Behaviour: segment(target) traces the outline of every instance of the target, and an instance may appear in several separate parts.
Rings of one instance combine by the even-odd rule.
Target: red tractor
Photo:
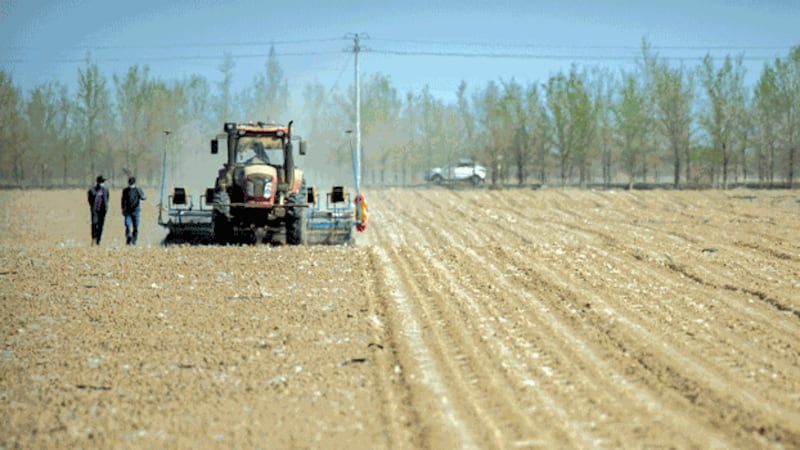
[[[245,124],[225,123],[224,129],[227,146],[227,161],[219,171],[214,188],[206,193],[206,202],[212,209],[212,224],[214,240],[219,243],[245,242],[284,243],[291,245],[303,245],[307,243],[307,216],[308,202],[303,171],[296,167],[294,161],[294,148],[296,144],[299,155],[306,155],[306,142],[292,135],[292,121],[286,126],[259,122]],[[219,137],[211,141],[211,154],[217,154],[219,149]]]

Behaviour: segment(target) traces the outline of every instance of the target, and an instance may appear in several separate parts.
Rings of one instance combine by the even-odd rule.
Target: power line
[[[196,48],[237,47],[267,46],[278,45],[293,45],[341,41],[345,38],[337,37],[339,38],[326,38],[295,40],[246,41],[238,42],[193,43],[175,43],[151,45],[91,45],[75,47],[69,49],[76,51],[109,50],[120,50],[127,49],[134,50]],[[22,46],[0,46],[8,50],[35,50],[34,48]]]
[[[225,54],[221,55],[179,56],[138,56],[116,57],[90,57],[89,60],[94,63],[124,62],[139,61],[143,60],[148,61],[164,62],[175,61],[197,61],[220,60],[225,58]],[[341,52],[333,50],[329,51],[289,52],[275,53],[275,56],[286,57],[313,56],[339,54]],[[270,53],[254,53],[252,54],[245,54],[231,55],[232,58],[237,59],[268,58]],[[82,63],[86,61],[86,58],[57,58],[55,59],[47,59],[48,62],[61,63]],[[32,60],[18,59],[0,59],[1,63],[22,63],[29,62]]]
[[[342,66],[335,80],[331,86],[330,90],[329,88],[329,92],[333,91],[334,87],[338,86],[339,81],[341,77],[344,72],[350,65],[351,60],[353,59],[352,55],[350,55],[346,60]]]
[[[437,51],[410,51],[379,49],[364,49],[363,51],[367,53],[402,56],[424,56],[447,57],[476,58],[524,59],[555,60],[604,61],[602,60],[617,61],[623,60],[627,62],[636,58],[629,55],[583,55],[549,54],[498,52],[494,53],[486,52],[459,52]],[[663,56],[659,55],[659,58],[671,60],[695,60],[702,61],[705,56]],[[742,59],[749,61],[766,61],[774,59],[774,56],[743,56]]]
[[[407,50],[387,48],[375,48],[361,47],[359,51],[379,55],[467,58],[550,60],[599,61],[629,61],[636,58],[636,54],[614,55],[614,51],[639,51],[641,47],[627,46],[577,45],[503,44],[480,42],[452,42],[425,40],[369,39],[374,41],[397,44],[409,44],[442,45],[452,47],[467,46],[488,48],[483,51],[479,49],[467,50]],[[342,37],[292,40],[252,41],[217,43],[179,43],[150,46],[85,46],[78,49],[88,51],[132,49],[147,50],[182,49],[207,49],[217,47],[232,47],[288,45],[303,45],[350,40],[352,35]],[[98,63],[142,61],[148,62],[185,61],[210,61],[223,59],[225,55],[177,55],[155,56],[117,56],[90,56],[90,60]],[[653,50],[693,52],[691,51],[768,51],[789,50],[791,46],[691,46],[649,46]],[[339,53],[335,50],[293,51],[276,52],[275,56],[286,57],[318,56]],[[657,55],[661,59],[672,60],[702,61],[705,56],[691,55],[668,55]],[[0,64],[20,64],[34,61],[28,58],[8,55],[8,59],[0,57]],[[57,58],[36,60],[38,62],[73,63],[85,62],[86,58]],[[231,55],[234,59],[248,59],[269,57],[268,53],[257,52]],[[772,60],[777,56],[743,55],[742,60],[763,62]],[[570,51],[601,51],[601,54],[570,54]],[[531,51],[509,51],[505,49],[525,49]],[[352,52],[354,48],[350,47],[343,51]]]
[[[556,45],[534,44],[517,44],[461,41],[463,42],[427,40],[409,40],[381,39],[371,39],[377,42],[383,42],[400,44],[425,45],[435,45],[481,47],[522,48],[548,50],[632,50],[637,51],[643,48],[640,46],[636,46],[592,45]],[[789,50],[793,45],[760,46],[747,46],[715,45],[707,46],[699,45],[665,46],[652,45],[647,48],[654,50],[687,50],[691,51],[712,50]]]
[[[408,51],[361,47],[360,52],[381,55],[468,58],[510,59],[553,60],[598,61],[630,61],[635,59],[636,55],[575,55],[551,53],[493,52],[422,51]],[[151,62],[194,61],[209,61],[225,59],[225,54],[220,55],[203,55],[191,56],[181,55],[159,56],[124,56],[104,57],[90,56],[89,61],[96,63],[130,62],[141,61]],[[341,54],[339,50],[318,51],[276,52],[275,57],[292,57],[315,56]],[[659,55],[659,59],[673,60],[702,61],[706,56],[690,55]],[[270,57],[268,53],[231,54],[232,59],[249,59]],[[47,62],[60,63],[85,63],[86,57],[80,58],[62,58],[46,59]],[[761,62],[774,60],[775,55],[761,56],[743,55],[742,60]],[[29,59],[19,58],[5,59],[0,57],[0,63],[9,64],[20,64],[33,61]]]

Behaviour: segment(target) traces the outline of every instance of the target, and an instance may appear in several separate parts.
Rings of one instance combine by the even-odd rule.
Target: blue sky
[[[148,65],[153,76],[171,81],[197,73],[215,84],[222,77],[218,69],[224,51],[236,57],[234,88],[238,91],[253,79],[254,72],[263,70],[270,43],[274,43],[285,76],[294,92],[299,93],[307,81],[319,81],[329,88],[344,88],[353,83],[353,55],[345,51],[353,42],[344,37],[349,33],[366,33],[360,60],[362,77],[378,71],[389,76],[401,94],[428,86],[433,94],[450,100],[462,79],[472,89],[484,86],[490,80],[545,81],[552,74],[568,70],[571,64],[615,70],[631,69],[644,36],[658,54],[694,67],[707,52],[720,57],[744,53],[749,83],[755,82],[765,62],[786,55],[791,46],[800,44],[800,1],[697,0],[649,1],[496,1],[491,3],[465,0],[384,2],[378,1],[236,1],[185,0],[169,1],[63,0],[0,0],[0,66],[25,90],[45,81],[58,80],[74,91],[78,73],[89,51],[105,76],[120,75],[133,64]]]

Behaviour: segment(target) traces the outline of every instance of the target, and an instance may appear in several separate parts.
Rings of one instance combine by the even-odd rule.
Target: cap
[[[136,180],[135,177],[131,176],[130,178],[129,176],[128,183],[131,184],[135,184]]]
[[[100,183],[106,181],[106,179],[101,175],[99,175],[96,179],[97,182]]]

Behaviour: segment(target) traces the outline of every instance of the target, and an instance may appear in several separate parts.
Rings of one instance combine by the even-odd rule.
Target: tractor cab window
[[[279,165],[283,164],[283,159],[282,140],[268,137],[247,137],[240,139],[237,145],[236,158],[237,163],[249,164],[255,162],[259,162],[274,165]]]
[[[240,145],[240,147],[237,152],[237,163],[244,163],[250,161],[255,158],[258,158],[264,160],[265,158],[264,149],[262,144],[258,141],[253,141],[244,146]]]

